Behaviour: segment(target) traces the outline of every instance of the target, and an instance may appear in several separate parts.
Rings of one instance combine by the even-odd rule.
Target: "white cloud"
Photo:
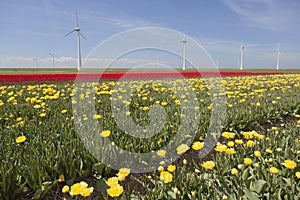
[[[77,62],[77,58],[71,57],[59,57],[54,59],[56,60],[54,61],[63,63],[66,62]],[[51,59],[49,58],[44,58],[44,61],[48,61]]]
[[[204,45],[215,61],[218,60],[220,67],[231,68],[238,68],[238,61],[240,57],[239,42],[225,43],[218,43],[217,39],[214,44],[211,39],[210,42],[215,45]],[[245,68],[274,68],[276,64],[275,45],[274,49],[270,48],[261,48],[258,46],[246,46],[244,53],[244,64]],[[40,68],[52,68],[52,57],[37,58],[29,57],[2,57],[0,60],[0,67],[11,68],[34,68],[38,66]],[[175,67],[180,67],[182,62],[178,59],[177,63],[172,61],[171,64],[169,61],[162,58],[157,59],[129,58],[120,58],[115,63],[115,67],[127,67],[131,68],[136,66],[148,64],[147,66],[155,67],[156,63],[163,64]],[[298,68],[300,52],[284,50],[281,56],[281,66],[287,68]],[[112,63],[112,58],[100,58],[90,57],[84,60],[83,67],[105,68],[107,63]],[[77,58],[73,57],[55,57],[55,67],[60,68],[77,68]],[[187,49],[187,54],[189,53],[189,49]],[[109,68],[113,67],[113,64],[109,67]]]
[[[223,0],[224,3],[234,12],[238,15],[242,17],[242,19],[246,21],[250,26],[258,27],[263,29],[267,29],[275,31],[300,32],[299,27],[299,22],[298,20],[300,16],[299,14],[300,6],[300,2],[296,0],[288,0],[284,1],[280,0]]]
[[[210,38],[197,38],[197,41],[199,41],[211,56],[215,62],[218,60],[220,67],[231,68],[238,68],[240,57],[240,45],[243,44],[239,41],[233,41],[221,40]],[[245,68],[268,68],[270,69],[276,67],[276,56],[277,44],[267,43],[255,44],[243,42],[244,47],[245,45],[244,54],[244,64]],[[281,48],[282,55],[281,56],[281,66],[288,68],[299,68],[298,62],[299,63],[300,54],[299,50],[291,49],[287,46],[283,44]]]
[[[98,23],[102,23],[125,29],[141,27],[148,26],[160,26],[159,24],[150,22],[150,21],[145,20],[141,19],[135,17],[135,18],[123,16],[122,18],[120,17],[114,17],[112,16],[108,17],[104,17],[103,14],[96,12],[91,12],[87,13],[84,13],[80,15],[80,18],[84,20],[88,20],[90,22],[92,21]]]
[[[23,57],[4,57],[0,58],[0,67],[10,68],[11,67],[20,68],[25,67],[32,68],[36,67],[43,68],[48,68],[52,67],[52,58],[48,57],[43,58]],[[142,65],[146,63],[152,63],[156,62],[156,61],[147,59],[139,58],[119,58],[115,63],[117,68],[118,67],[129,67]],[[83,65],[83,67],[95,67],[100,68],[98,67],[104,68],[107,63],[113,63],[113,60],[110,58],[102,58],[88,57],[90,58],[82,59]],[[65,67],[69,68],[70,67],[76,68],[77,66],[77,58],[73,57],[56,57],[55,60],[55,67],[61,68]],[[157,62],[161,64],[166,64],[167,62],[162,60],[158,60]]]
[[[106,18],[96,17],[98,18],[94,18],[94,20],[97,20],[104,23],[119,27],[124,28],[134,28],[144,26],[152,26],[155,24],[146,21],[140,20],[119,19],[115,18]]]

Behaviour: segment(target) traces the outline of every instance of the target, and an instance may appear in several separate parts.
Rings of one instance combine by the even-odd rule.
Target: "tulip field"
[[[300,193],[300,73],[269,73],[221,72],[221,76],[207,72],[200,77],[198,73],[187,72],[178,77],[173,74],[149,73],[145,75],[139,74],[129,74],[126,78],[118,80],[123,74],[106,74],[102,79],[95,81],[92,75],[85,75],[83,80],[75,82],[76,74],[0,75],[0,139],[1,143],[0,190],[0,199],[139,199],[143,200],[162,199],[230,199],[235,200],[284,199],[299,200]],[[88,150],[86,145],[97,146],[97,142],[79,136],[77,125],[82,126],[87,121],[99,124],[101,131],[96,132],[90,125],[86,131],[100,140],[106,140],[124,150],[137,153],[156,152],[148,165],[154,166],[154,170],[136,174],[128,163],[116,169],[102,162]],[[124,117],[129,118],[140,127],[149,127],[149,132],[156,130],[156,124],[151,127],[153,111],[158,106],[164,110],[165,118],[156,134],[146,139],[126,134],[121,128],[122,124],[116,122],[113,104],[125,106]],[[225,113],[220,136],[215,144],[206,142],[212,114],[215,110]],[[162,149],[177,136],[183,122],[187,122],[194,135],[190,144],[178,143],[173,152]],[[94,103],[95,114],[82,114],[78,109],[84,109],[86,105],[79,104],[86,99],[90,99],[86,103]],[[167,156],[172,153],[177,154],[179,158],[167,164]],[[223,105],[215,105],[214,101],[223,98]],[[198,155],[208,149],[212,149],[204,157]],[[198,125],[193,124],[196,118]],[[109,155],[108,148],[104,153]],[[187,108],[189,112],[181,111]]]

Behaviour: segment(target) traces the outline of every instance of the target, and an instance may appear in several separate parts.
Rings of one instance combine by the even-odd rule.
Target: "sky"
[[[196,53],[191,44],[193,40],[197,41],[205,50],[214,62],[218,62],[218,66],[222,68],[238,68],[240,60],[240,45],[245,46],[244,53],[244,68],[261,68],[270,69],[276,67],[277,49],[280,42],[280,68],[299,68],[300,58],[300,0],[216,0],[208,1],[190,0],[186,1],[178,0],[91,0],[87,1],[79,0],[30,0],[22,1],[0,0],[0,67],[52,67],[52,58],[49,53],[54,55],[55,67],[77,67],[77,36],[74,32],[67,37],[63,37],[75,28],[75,13],[78,12],[79,25],[81,32],[88,40],[81,38],[81,49],[83,62],[83,67],[103,65],[102,61],[109,59],[105,54],[95,54],[95,48],[104,48],[100,44],[108,40],[112,40],[113,36],[133,29],[147,27],[156,27],[163,28],[161,32],[155,32],[162,43],[165,37],[161,35],[170,33],[165,29],[172,30],[186,36],[187,40],[186,47],[186,57]],[[128,56],[124,56],[117,61],[117,67],[125,67],[144,64],[148,62],[158,63],[181,68],[182,62],[178,58],[171,61],[162,56],[160,51],[150,52],[144,51],[144,54],[134,53]],[[138,36],[128,34],[123,42],[119,43],[110,41],[107,51],[114,56],[123,47],[130,47],[129,41],[139,41],[143,38],[147,40],[147,34]],[[183,45],[181,40],[176,37],[167,37],[169,42],[178,44],[178,55],[183,53]],[[197,61],[190,60],[193,64]]]

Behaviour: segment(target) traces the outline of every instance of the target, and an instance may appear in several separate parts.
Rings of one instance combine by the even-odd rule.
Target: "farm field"
[[[203,77],[186,76],[185,79],[171,76],[164,78],[155,76],[147,79],[137,79],[133,77],[116,81],[114,76],[99,81],[85,80],[74,82],[74,78],[43,81],[39,79],[27,82],[8,80],[14,76],[0,79],[0,133],[1,142],[0,199],[167,199],[298,199],[300,194],[300,74],[292,73],[269,74],[264,72],[244,74],[228,72],[228,76],[218,77],[211,76]],[[117,170],[101,162],[86,148],[94,146],[113,159],[113,152],[100,146],[102,141],[108,141],[126,151],[140,153],[155,152],[146,166],[152,165],[155,170],[141,173],[134,173],[134,163],[123,163]],[[146,139],[134,137],[122,129],[122,124],[116,122],[115,110],[124,110],[124,119],[130,118],[139,127],[148,127],[150,132],[157,133]],[[210,137],[209,127],[213,120],[211,116],[215,112],[224,118],[221,127],[221,134],[216,144],[209,143],[206,139]],[[192,131],[194,137],[178,138],[174,152],[163,150],[183,129],[188,137]],[[153,114],[150,110],[158,111],[165,110],[162,118],[152,118]],[[180,157],[169,164],[168,156],[171,152]],[[86,138],[79,134],[77,130],[88,130]],[[86,109],[92,107],[96,113]],[[160,124],[162,129],[155,129]],[[164,118],[164,123],[158,123]]]
[[[77,74],[78,70],[77,69],[67,68],[54,68],[56,69],[50,68],[1,68],[1,74]],[[243,71],[252,72],[270,72],[289,73],[299,73],[300,71],[299,69],[282,69],[278,70],[268,69],[261,69],[257,68],[259,69],[247,69]],[[127,72],[131,69],[125,68],[107,68],[105,71],[108,73],[114,73]],[[237,72],[237,70],[233,68],[219,68],[218,71],[223,72]],[[182,72],[193,72],[198,71],[195,69],[185,69],[187,70],[176,69],[177,71]],[[154,72],[158,71],[158,69],[148,68],[144,68],[143,71],[148,72]],[[89,72],[97,72],[98,68],[94,69],[90,68],[90,69],[86,68],[88,69],[84,69],[84,71]],[[211,71],[211,68],[203,68],[199,69],[200,68],[197,69],[203,72],[207,72]],[[169,71],[171,70],[161,68],[159,71]]]
[[[100,74],[96,73],[90,73],[70,74],[10,74],[0,75],[0,82],[24,82],[29,81],[33,82],[48,81],[73,81],[76,79],[89,80],[91,81],[101,79],[110,79],[114,80],[116,79],[120,79],[125,76],[127,78],[134,79],[138,78],[139,79],[160,78],[165,77],[163,78],[186,77],[196,77],[203,76],[201,77],[224,76],[234,76],[255,75],[282,74],[279,72],[128,72],[119,72],[109,73],[105,72]]]

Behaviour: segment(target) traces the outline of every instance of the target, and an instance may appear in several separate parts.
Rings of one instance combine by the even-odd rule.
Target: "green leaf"
[[[112,170],[111,168],[106,166],[104,172],[104,174],[102,175],[106,176],[110,174]]]
[[[102,196],[105,196],[103,197],[107,196],[107,191],[108,187],[104,179],[99,179],[101,180],[97,180],[96,183],[97,189],[101,192]]]
[[[288,186],[292,187],[291,180],[290,178],[283,178],[283,179],[287,184]]]
[[[67,179],[66,184],[70,186],[74,183],[74,178],[68,180]]]
[[[236,194],[230,194],[228,197],[228,199],[232,200],[236,200],[237,199],[235,195]]]
[[[282,188],[278,188],[280,189],[276,192],[277,199],[279,200],[283,199],[281,197],[281,194]]]
[[[130,196],[130,200],[140,200],[140,197],[135,194],[132,193]]]
[[[258,180],[253,183],[252,182],[250,186],[250,190],[251,190],[259,194],[260,194],[263,188],[266,183],[266,181],[264,180]]]
[[[101,163],[97,163],[93,165],[93,170],[99,175],[103,175],[104,170],[105,168],[105,164]]]
[[[247,199],[252,200],[261,200],[257,197],[259,196],[254,192],[248,189],[245,189],[243,190],[245,195]]]
[[[56,184],[57,184],[58,181],[57,180],[53,182],[48,181],[43,183],[41,187],[41,189],[39,189],[35,192],[34,197],[34,199],[39,199],[43,198],[45,194],[47,194],[48,191]]]
[[[169,191],[167,192],[169,196],[173,199],[176,199],[176,195],[173,191]]]
[[[245,180],[248,178],[249,174],[249,168],[246,168],[243,173],[242,175],[242,179]]]
[[[38,189],[34,194],[33,198],[34,196],[34,199],[40,199],[42,195],[43,191],[42,189]]]

